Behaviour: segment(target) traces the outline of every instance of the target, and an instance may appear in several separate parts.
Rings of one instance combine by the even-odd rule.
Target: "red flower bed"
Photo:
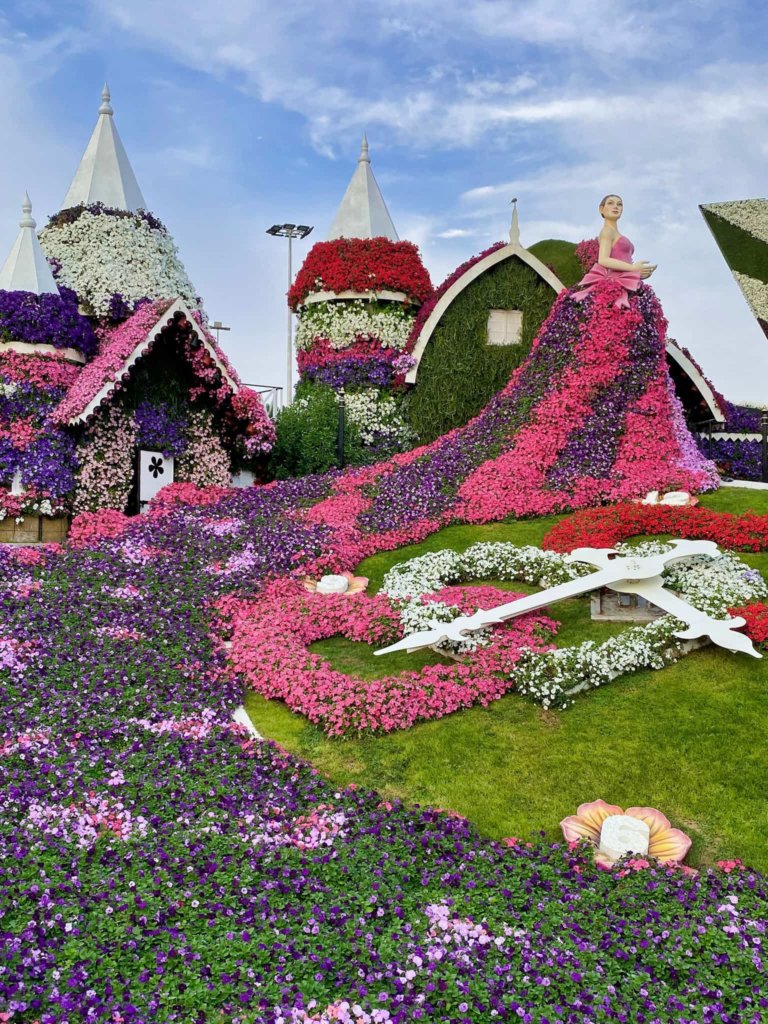
[[[407,241],[394,242],[383,237],[370,239],[340,238],[315,244],[309,252],[288,293],[288,304],[295,311],[311,292],[328,291],[338,294],[345,291],[372,292],[387,290],[403,292],[414,302],[422,303],[432,293],[432,285],[428,272],[424,267],[417,246]]]
[[[667,534],[692,539],[710,539],[726,548],[750,551],[762,551],[768,549],[768,515],[749,513],[740,516],[712,511],[698,506],[690,507],[651,506],[628,503],[585,510],[577,513],[553,527],[545,536],[541,546],[546,549],[567,553],[577,547],[612,547],[618,542],[637,535]]]
[[[742,628],[755,643],[761,646],[768,646],[768,606],[764,603],[761,602],[729,610],[733,616],[742,616],[746,621],[746,626]]]

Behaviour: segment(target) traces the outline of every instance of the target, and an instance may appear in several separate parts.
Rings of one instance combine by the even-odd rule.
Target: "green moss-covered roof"
[[[575,254],[577,243],[554,239],[547,239],[538,242],[528,247],[528,251],[538,258],[541,262],[550,267],[567,288],[574,285],[583,277],[584,271]]]
[[[408,412],[411,422],[422,441],[430,441],[451,429],[463,425],[481,410],[490,399],[508,380],[512,372],[529,352],[534,337],[556,298],[555,291],[537,272],[514,255],[486,270],[457,296],[443,314],[427,344],[420,363],[415,388],[409,397]],[[506,346],[489,345],[487,339],[488,317],[491,309],[523,311],[522,334],[519,344]]]

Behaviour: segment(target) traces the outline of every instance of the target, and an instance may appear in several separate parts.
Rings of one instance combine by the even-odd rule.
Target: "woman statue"
[[[583,289],[574,294],[574,298],[581,300],[589,294],[594,286],[615,278],[620,281],[626,291],[618,303],[626,308],[629,304],[627,292],[637,290],[641,281],[649,278],[658,267],[645,261],[631,262],[634,252],[634,247],[630,240],[619,233],[618,221],[623,212],[623,200],[619,196],[610,194],[602,198],[598,209],[605,222],[598,237],[599,245],[598,261],[583,278],[578,287]]]
[[[529,353],[508,382],[475,419],[423,448],[378,465],[378,488],[359,520],[364,530],[392,531],[396,508],[399,523],[422,524],[418,529],[430,530],[449,521],[486,522],[510,516],[544,515],[611,502],[641,499],[651,492],[709,490],[719,484],[715,466],[701,455],[688,428],[666,366],[666,320],[654,292],[646,282],[656,268],[646,261],[633,262],[633,246],[617,229],[624,204],[612,193],[599,204],[603,218],[598,261],[577,286],[559,294]]]
[[[481,521],[492,508],[496,515],[546,514],[611,501],[638,499],[653,491],[703,491],[718,486],[714,465],[703,457],[688,429],[666,365],[666,323],[660,303],[647,282],[657,267],[646,261],[633,261],[634,245],[618,230],[624,204],[619,196],[611,193],[602,199],[598,208],[604,222],[599,235],[599,258],[575,288],[560,293],[528,356],[488,410],[510,425],[505,448],[471,474],[460,487],[466,519]],[[480,429],[469,424],[466,431]]]

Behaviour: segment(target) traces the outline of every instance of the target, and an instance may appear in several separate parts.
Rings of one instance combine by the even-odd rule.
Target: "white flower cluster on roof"
[[[173,239],[163,230],[152,226],[140,216],[114,216],[104,212],[96,214],[84,210],[73,222],[49,225],[40,234],[41,245],[47,257],[61,263],[58,282],[75,290],[86,312],[99,318],[107,314],[112,296],[118,292],[130,305],[142,298],[156,299],[180,297],[192,307],[196,304],[195,290],[181,262]]]
[[[309,351],[317,339],[327,339],[333,349],[339,350],[350,347],[356,341],[375,340],[384,348],[402,350],[406,345],[415,317],[405,306],[395,303],[386,305],[358,300],[340,302],[325,302],[308,305],[302,311],[296,335],[296,345],[299,350]]]
[[[720,216],[765,242],[768,242],[768,199],[752,199],[721,202],[710,204],[704,204],[702,209]]]

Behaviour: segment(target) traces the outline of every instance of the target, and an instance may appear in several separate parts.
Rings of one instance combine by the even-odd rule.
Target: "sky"
[[[224,4],[201,0],[0,0],[0,263],[14,243],[23,192],[29,190],[39,227],[60,207],[96,121],[102,85],[108,79],[117,125],[148,206],[168,227],[210,317],[231,327],[221,340],[245,382],[263,385],[286,383],[288,242],[265,234],[270,224],[288,222],[315,226],[307,241],[294,243],[294,273],[312,243],[324,238],[356,164],[362,132],[367,132],[373,168],[400,237],[417,243],[435,285],[473,254],[508,236],[511,197],[517,196],[523,245],[550,237],[577,241],[595,236],[601,226],[597,203],[607,191],[624,196],[622,230],[636,245],[636,258],[659,264],[652,283],[666,310],[670,335],[692,352],[716,387],[732,400],[768,404],[768,343],[749,310],[698,210],[699,204],[768,195],[767,5],[760,0],[647,0],[645,4],[586,0],[322,0],[229,0]]]

